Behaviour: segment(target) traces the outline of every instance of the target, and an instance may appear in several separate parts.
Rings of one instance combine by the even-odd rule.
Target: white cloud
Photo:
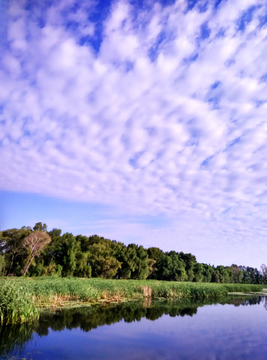
[[[184,242],[195,244],[202,240],[205,247],[215,241],[215,245],[244,240],[249,249],[256,240],[262,241],[266,209],[267,169],[265,164],[267,132],[266,117],[267,83],[261,80],[267,73],[267,25],[260,26],[260,19],[267,11],[266,2],[257,0],[241,1],[223,1],[215,11],[212,0],[205,12],[200,12],[197,6],[187,13],[185,0],[164,8],[157,4],[149,10],[135,9],[126,1],[118,1],[111,6],[110,14],[103,22],[103,36],[99,51],[90,42],[96,35],[96,23],[87,19],[96,5],[82,3],[78,11],[71,10],[72,1],[58,3],[47,9],[35,8],[27,11],[17,1],[11,2],[6,24],[9,43],[1,55],[0,82],[0,104],[3,110],[0,116],[0,147],[1,165],[0,186],[4,190],[31,192],[85,201],[113,204],[118,208],[133,214],[155,214],[166,213],[177,225],[189,220],[189,228],[183,233]],[[243,29],[238,28],[240,16],[253,5],[258,5]],[[238,225],[239,218],[244,228],[241,237]],[[198,226],[203,220],[209,230],[204,230]],[[77,27],[66,27],[68,21],[74,22]],[[85,35],[90,37],[85,44],[81,41]],[[204,24],[209,37],[202,34]],[[40,18],[44,21],[42,27],[37,25]]]

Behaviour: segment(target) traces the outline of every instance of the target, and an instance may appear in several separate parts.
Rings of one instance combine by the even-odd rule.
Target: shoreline
[[[154,280],[131,280],[113,279],[109,280],[97,278],[84,279],[78,278],[69,278],[42,277],[38,278],[26,278],[0,279],[0,323],[20,323],[33,320],[39,317],[39,312],[43,309],[49,309],[54,310],[69,307],[73,307],[90,306],[94,304],[106,304],[140,300],[145,299],[150,300],[163,299],[186,299],[194,301],[209,299],[218,299],[228,295],[247,296],[266,296],[267,292],[263,285],[211,283],[185,282],[174,282]]]

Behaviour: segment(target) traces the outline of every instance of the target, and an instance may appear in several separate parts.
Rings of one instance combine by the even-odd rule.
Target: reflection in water
[[[147,300],[143,303],[133,301],[119,304],[99,305],[83,308],[64,309],[54,313],[46,313],[41,315],[39,321],[33,323],[29,323],[13,326],[9,325],[0,327],[0,358],[5,358],[5,356],[14,356],[22,353],[24,345],[31,341],[34,333],[41,337],[49,335],[49,329],[56,331],[62,331],[66,329],[73,329],[78,328],[85,332],[88,332],[100,326],[113,324],[123,320],[128,323],[139,321],[143,318],[154,321],[165,315],[172,317],[194,316],[197,312],[198,307],[206,305],[217,304],[218,301],[207,300],[203,302],[190,302],[190,300],[170,301],[149,301]],[[235,306],[239,306],[258,305],[262,303],[267,310],[267,297],[253,297],[248,299],[233,297],[228,297],[218,302],[221,304],[231,304]]]
[[[118,304],[111,304],[104,306],[97,305],[89,308],[84,308],[64,309],[59,312],[45,314],[41,315],[39,322],[22,324],[14,326],[9,325],[0,327],[0,355],[6,354],[13,351],[20,351],[24,343],[30,341],[34,331],[40,336],[48,335],[50,328],[55,331],[61,331],[67,329],[79,328],[87,332],[100,326],[113,324],[122,320],[129,323],[135,321],[139,321],[144,317],[152,321],[156,320],[165,314],[172,317],[179,316],[192,316],[197,313],[197,308],[204,305],[218,303],[213,301],[209,301],[194,303],[185,300],[173,302],[169,301],[146,303],[135,302],[130,302]],[[263,302],[265,309],[267,303],[266,298],[260,297],[254,297],[249,299],[231,298],[227,298],[220,302],[222,304],[232,304],[236,306],[256,305]]]
[[[23,323],[25,324],[16,325],[0,326],[0,356],[5,355],[11,352],[15,352],[16,353],[22,350],[25,343],[31,340],[33,333],[38,325],[37,323]]]

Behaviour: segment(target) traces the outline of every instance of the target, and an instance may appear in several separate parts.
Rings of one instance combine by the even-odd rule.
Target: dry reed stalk
[[[144,294],[144,296],[150,298],[152,297],[152,288],[148,286],[144,286],[142,287]]]

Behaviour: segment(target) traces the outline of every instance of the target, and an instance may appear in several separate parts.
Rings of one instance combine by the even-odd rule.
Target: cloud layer
[[[207,244],[215,239],[219,243],[243,242],[243,246],[259,244],[266,238],[267,152],[267,23],[267,6],[264,0],[242,0],[214,2],[199,1],[191,7],[183,0],[168,6],[159,3],[138,7],[126,1],[112,2],[109,8],[99,10],[96,2],[81,1],[79,5],[70,0],[45,5],[13,1],[7,6],[0,69],[0,153],[1,161],[0,184],[2,190],[30,192],[82,201],[114,204],[118,210],[140,215],[158,215],[163,213],[172,220],[175,228],[187,222],[190,228],[182,233],[188,242]]]

